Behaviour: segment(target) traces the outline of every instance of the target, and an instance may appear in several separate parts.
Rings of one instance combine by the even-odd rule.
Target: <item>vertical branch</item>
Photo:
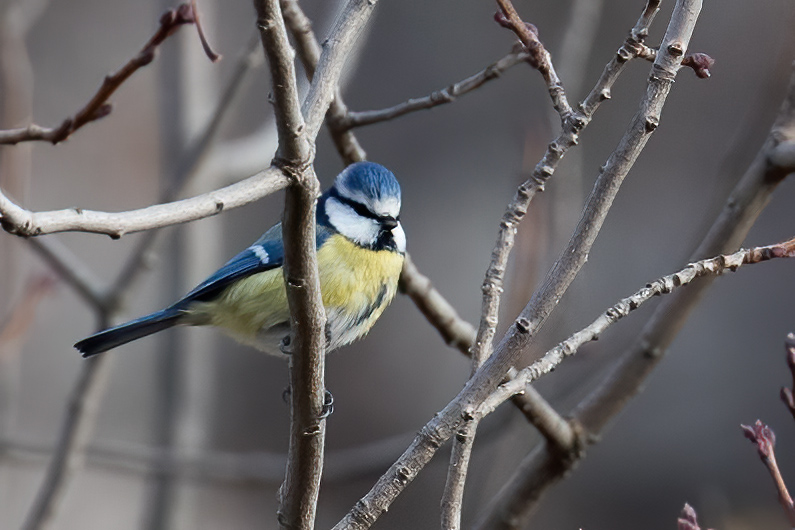
[[[284,275],[291,315],[290,370],[291,405],[291,429],[287,468],[280,494],[279,523],[284,528],[313,529],[324,455],[325,421],[323,415],[324,397],[325,314],[321,297],[315,245],[315,210],[319,184],[311,165],[313,153],[310,144],[316,132],[307,131],[299,105],[293,50],[289,43],[280,6],[278,0],[255,0],[261,37],[272,75],[274,105],[279,141],[276,162],[292,180],[286,192],[283,231],[285,252]]]

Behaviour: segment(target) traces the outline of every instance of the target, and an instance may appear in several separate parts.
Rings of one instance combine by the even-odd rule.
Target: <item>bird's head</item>
[[[370,162],[357,162],[349,166],[336,177],[334,185],[322,195],[318,205],[318,216],[320,221],[361,246],[375,250],[390,250],[404,253],[406,242],[405,235],[399,220],[401,201],[400,185],[391,171],[378,164]]]

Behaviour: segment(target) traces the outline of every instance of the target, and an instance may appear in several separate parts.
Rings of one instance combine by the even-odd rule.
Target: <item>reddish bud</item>
[[[512,29],[512,26],[509,20],[501,10],[498,10],[494,15],[494,20],[501,26],[508,29]]]
[[[711,74],[710,70],[715,62],[708,54],[696,52],[696,53],[689,54],[682,60],[682,65],[685,66],[691,67],[699,78],[709,78]]]
[[[191,4],[183,3],[178,6],[176,10],[176,18],[175,23],[182,24],[189,24],[195,22],[196,18],[193,8]]]
[[[763,460],[768,460],[774,454],[775,440],[775,436],[774,431],[758,419],[753,426],[741,425],[745,436],[755,444],[756,444],[758,453]]]
[[[501,26],[505,28],[513,30],[514,26],[509,18],[501,11],[497,11],[494,15],[494,20]],[[536,37],[538,36],[538,29],[533,23],[523,22],[526,29]]]
[[[679,518],[677,522],[678,524],[678,530],[700,530],[697,520],[697,515],[695,511],[689,504],[685,503]]]
[[[175,18],[176,14],[174,10],[168,10],[164,12],[159,21],[161,26],[168,26],[172,25]]]
[[[94,114],[94,119],[100,119],[105,117],[109,115],[112,111],[113,107],[111,103],[104,103],[98,107]]]

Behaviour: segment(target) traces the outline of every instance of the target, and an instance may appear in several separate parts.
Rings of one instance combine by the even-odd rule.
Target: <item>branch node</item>
[[[675,57],[680,57],[684,54],[684,50],[682,44],[678,42],[670,43],[666,48],[669,54]]]

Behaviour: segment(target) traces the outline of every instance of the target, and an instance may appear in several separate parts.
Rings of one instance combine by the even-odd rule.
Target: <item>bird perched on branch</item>
[[[364,337],[396,294],[398,281],[404,260],[406,239],[399,218],[401,202],[400,186],[394,175],[383,166],[369,162],[359,162],[349,166],[338,175],[333,186],[318,199],[316,218],[316,246],[322,298],[327,318],[327,352]],[[92,335],[74,345],[86,358],[176,325],[208,325],[217,326],[238,340],[275,355],[283,355],[282,346],[290,334],[290,317],[282,268],[284,256],[281,224],[279,223],[181,299],[165,309]]]

